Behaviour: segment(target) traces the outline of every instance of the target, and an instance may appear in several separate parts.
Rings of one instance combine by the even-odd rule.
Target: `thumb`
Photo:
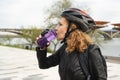
[[[50,42],[48,42],[47,45],[48,47],[50,44]]]

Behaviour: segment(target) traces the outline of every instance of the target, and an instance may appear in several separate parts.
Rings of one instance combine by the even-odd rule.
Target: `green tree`
[[[23,34],[21,36],[27,40],[30,44],[31,47],[29,48],[32,49],[33,44],[35,44],[36,37],[39,36],[42,30],[37,28],[34,26],[33,26],[28,29],[22,28],[21,33]]]
[[[56,24],[58,21],[63,10],[64,11],[66,9],[71,7],[72,5],[72,4],[71,0],[61,0],[57,1],[46,11],[49,12],[47,19],[45,21],[47,25],[47,28],[53,28],[57,25]],[[52,42],[54,46],[53,53],[55,52],[57,44],[59,43],[59,42],[55,40],[53,41]]]
[[[7,40],[7,38],[2,37],[4,38],[0,38],[0,45],[3,45]]]
[[[6,38],[8,41],[9,46],[11,43],[12,37],[10,35],[6,35]]]
[[[48,15],[47,19],[45,21],[47,25],[48,28],[52,28],[56,26],[55,25],[58,21],[63,10],[64,11],[66,9],[71,7],[72,5],[71,0],[59,0],[61,1],[57,1],[46,11],[49,12]]]

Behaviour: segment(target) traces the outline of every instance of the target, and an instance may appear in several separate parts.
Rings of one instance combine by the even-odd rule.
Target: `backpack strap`
[[[89,50],[92,50],[97,49],[99,52],[98,56],[99,54],[100,56],[101,57],[104,68],[105,73],[106,77],[108,76],[107,73],[107,66],[106,61],[103,55],[102,54],[102,53],[100,49],[97,45],[93,44],[94,45],[89,45],[88,52],[89,54],[88,55],[89,59],[88,57],[89,61],[88,63],[92,62],[94,59],[92,59],[91,55],[92,57],[91,52],[93,52]],[[96,75],[92,73],[94,73],[91,66],[90,65],[92,64],[89,64],[89,68],[91,72],[90,72],[92,77],[92,75],[94,75]],[[96,77],[94,76],[93,76],[94,78]]]
[[[86,77],[86,80],[90,80],[91,75],[90,74],[86,63],[85,62],[84,55],[83,54],[85,53],[80,53],[82,54],[78,54],[78,58],[79,62],[80,65],[82,70]]]
[[[90,49],[92,49],[94,45],[88,45],[88,47],[84,53],[82,53],[78,54],[78,58],[80,66],[81,66],[82,70],[86,77],[86,80],[90,80],[92,77],[90,76],[94,75],[89,71],[91,70],[91,66],[89,66],[89,60],[90,56],[89,58],[90,54]],[[84,58],[88,57],[87,58],[87,59]],[[87,56],[84,56],[85,55]],[[87,60],[87,61],[86,62],[86,60]]]

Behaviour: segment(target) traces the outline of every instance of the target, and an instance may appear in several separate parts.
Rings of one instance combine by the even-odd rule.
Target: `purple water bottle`
[[[37,43],[39,47],[43,47],[46,46],[47,43],[56,38],[56,34],[57,35],[55,30],[49,30],[43,35],[45,36],[41,36],[43,37],[39,39],[38,38]]]

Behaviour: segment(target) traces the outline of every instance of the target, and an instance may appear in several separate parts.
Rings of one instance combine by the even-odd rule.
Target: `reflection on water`
[[[101,43],[102,47],[101,45],[101,50],[103,54],[103,55],[110,56],[120,57],[120,38],[114,38],[114,39],[107,41]]]

